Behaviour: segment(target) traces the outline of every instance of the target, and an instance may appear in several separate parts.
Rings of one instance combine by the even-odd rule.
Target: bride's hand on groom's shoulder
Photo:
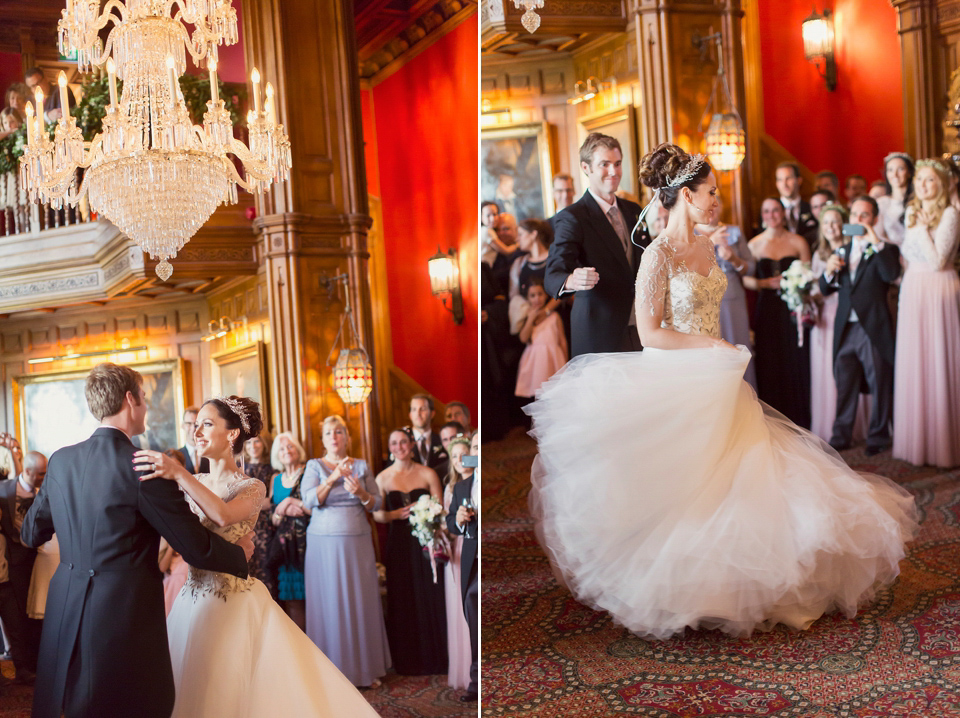
[[[149,472],[139,477],[141,481],[157,478],[162,478],[175,481],[186,473],[186,469],[171,457],[158,451],[148,450],[135,451],[133,462],[136,470]]]

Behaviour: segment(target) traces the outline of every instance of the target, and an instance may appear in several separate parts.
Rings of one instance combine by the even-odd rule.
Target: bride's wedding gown
[[[530,503],[539,536],[557,573],[580,601],[609,613],[629,630],[646,637],[665,638],[689,627],[716,628],[739,636],[780,623],[802,630],[827,611],[840,610],[850,617],[882,587],[896,579],[906,543],[917,528],[917,512],[911,495],[884,477],[853,472],[829,446],[758,400],[752,387],[741,379],[751,357],[748,349],[708,348],[578,356],[541,388],[534,403],[528,406],[540,452],[533,465]],[[662,326],[684,333],[719,337],[719,308],[727,280],[715,262],[707,277],[690,269],[676,257],[666,237],[645,250],[637,282],[637,313],[664,306]],[[702,250],[714,257],[708,240]]]
[[[260,580],[201,570],[190,566],[188,578],[167,619],[168,638],[176,688],[175,718],[213,718],[221,716],[259,718],[266,716],[377,716],[362,695],[280,608]],[[266,490],[260,481],[237,474],[222,486],[213,485],[208,474],[196,477],[226,501],[245,495],[263,499]],[[208,519],[188,495],[189,504],[207,528],[234,543],[252,529],[260,511],[254,511],[248,519],[220,529]]]

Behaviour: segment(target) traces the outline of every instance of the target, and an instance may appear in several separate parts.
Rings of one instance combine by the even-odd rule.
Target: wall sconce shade
[[[805,56],[807,60],[816,64],[818,71],[825,78],[828,91],[833,91],[836,87],[835,39],[832,13],[825,9],[822,16],[814,8],[810,16],[805,19],[802,24],[802,36]],[[824,70],[820,69],[820,62],[824,62]]]
[[[461,324],[464,318],[457,251],[453,248],[444,254],[438,246],[438,252],[427,261],[432,293],[436,296],[442,296],[448,293],[451,294],[451,307],[447,307],[446,297],[443,298],[443,306],[453,313],[455,324]]]
[[[735,113],[715,113],[712,118],[705,135],[706,153],[712,167],[718,170],[734,170],[741,164],[745,157],[745,132],[739,116]]]
[[[373,370],[366,353],[362,348],[356,349],[341,349],[333,370],[334,382],[334,387],[341,399],[347,404],[358,404],[366,400],[373,388]]]

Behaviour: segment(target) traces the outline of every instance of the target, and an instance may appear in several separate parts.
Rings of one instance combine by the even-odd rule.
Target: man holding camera
[[[852,239],[830,257],[819,283],[824,296],[840,292],[834,328],[834,374],[837,386],[837,412],[830,443],[838,452],[850,447],[860,388],[865,381],[873,398],[866,450],[868,456],[876,455],[891,445],[890,427],[892,415],[895,338],[891,313],[886,299],[890,285],[900,274],[899,250],[895,245],[882,242],[873,229],[879,215],[876,200],[866,195],[856,199],[851,206],[849,225],[844,225],[843,233]]]

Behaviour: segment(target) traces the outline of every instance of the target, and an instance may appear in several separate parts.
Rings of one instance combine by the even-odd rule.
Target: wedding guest
[[[17,110],[21,116],[25,116],[26,105],[30,95],[30,91],[26,84],[22,83],[13,83],[7,89],[4,97],[5,101],[5,106]]]
[[[460,702],[475,702],[478,697],[478,661],[479,657],[478,608],[479,589],[478,584],[478,561],[479,523],[477,510],[480,504],[480,472],[476,470],[472,476],[465,477],[453,488],[451,506],[456,506],[456,512],[447,513],[446,522],[449,533],[463,536],[461,556],[460,592],[463,610],[470,632],[471,659],[470,672],[470,681],[465,694],[459,697]],[[470,438],[470,456],[479,455],[479,434],[475,430]]]
[[[960,167],[951,157],[943,160],[949,171],[949,179],[948,200],[951,205],[960,212],[960,194],[958,194],[958,184],[960,184]]]
[[[816,190],[828,190],[833,196],[835,202],[839,195],[840,186],[837,174],[829,170],[824,170],[816,174]]]
[[[463,402],[455,400],[447,403],[445,410],[444,418],[445,422],[457,422],[462,426],[464,431],[470,430],[471,426],[471,415],[469,407]]]
[[[957,210],[948,202],[949,170],[940,160],[919,160],[914,181],[914,198],[908,203],[905,235],[902,248],[906,269],[901,285],[897,330],[893,420],[894,424],[893,456],[916,465],[927,464],[948,467],[960,465],[960,280],[953,266],[960,239]]]
[[[480,252],[482,261],[492,267],[498,255],[511,250],[504,245],[499,238],[496,229],[496,223],[500,211],[498,206],[495,202],[485,201],[480,204],[480,216],[481,220],[480,233],[481,248]]]
[[[531,277],[526,296],[530,308],[518,336],[526,346],[520,360],[515,389],[515,395],[522,398],[532,398],[541,384],[552,376],[567,362],[568,356],[567,344],[559,314],[548,308],[549,299],[544,288],[542,279],[538,277]]]
[[[321,431],[325,454],[321,458],[308,460],[301,487],[304,507],[312,512],[308,528],[305,566],[306,632],[313,642],[355,686],[377,686],[391,664],[391,660],[382,608],[373,542],[366,513],[381,509],[382,499],[366,460],[349,456],[351,441],[348,427],[340,416],[332,415],[323,420]]]
[[[820,302],[817,321],[810,331],[811,417],[811,431],[825,441],[830,441],[836,416],[837,391],[833,368],[834,340],[834,328],[839,296],[836,292],[825,297],[819,292],[819,282],[815,288],[815,293]],[[842,229],[849,216],[846,208],[836,204],[824,206],[820,219],[820,243],[812,258],[812,270],[817,279],[824,273],[829,257],[840,250],[844,244]],[[869,398],[861,394],[853,432],[853,441],[860,441],[866,437],[865,428],[869,419]]]
[[[426,394],[415,394],[410,401],[409,417],[412,425],[412,436],[414,443],[413,460],[432,469],[445,471],[448,457],[443,449],[439,436],[432,428],[432,422],[435,415],[435,407],[433,398]]]
[[[28,616],[32,619],[41,620],[45,617],[46,601],[50,582],[60,562],[60,549],[56,534],[49,541],[38,547],[32,575],[28,597],[27,610]]]
[[[448,421],[440,429],[439,434],[444,450],[449,454],[448,447],[453,438],[462,435],[466,435],[467,431],[462,424],[456,421]]]
[[[304,565],[306,549],[306,530],[310,511],[303,505],[301,484],[307,458],[306,452],[300,442],[291,432],[286,431],[278,434],[271,448],[271,466],[280,473],[273,478],[271,518],[275,531],[268,553],[267,569],[277,571],[277,592],[278,598],[285,611],[298,626],[305,630],[306,617],[305,611]]]
[[[867,436],[867,456],[875,455],[889,448],[893,393],[894,333],[890,311],[886,300],[890,283],[900,275],[899,249],[893,243],[883,243],[874,230],[878,213],[876,201],[868,195],[862,195],[853,202],[850,214],[851,223],[864,227],[864,234],[853,238],[841,251],[830,255],[824,273],[819,280],[819,287],[825,297],[837,291],[839,296],[834,328],[834,373],[837,389],[837,409],[830,444],[838,452],[851,446],[861,387],[865,381],[871,394],[871,412]]]
[[[555,210],[555,214],[561,211],[575,202],[575,188],[574,179],[569,173],[559,173],[553,176],[553,195]],[[552,216],[548,221],[553,229],[554,223]]]
[[[523,252],[517,244],[518,236],[518,224],[514,215],[509,213],[501,212],[497,216],[495,222],[495,230],[503,249],[498,254],[491,266],[498,281],[504,287],[509,287],[509,273],[514,261]]]
[[[844,194],[847,200],[849,207],[858,198],[867,194],[867,183],[864,177],[859,174],[853,174],[848,176],[845,183]]]
[[[913,197],[914,162],[911,156],[902,152],[889,153],[884,159],[883,173],[890,190],[889,195],[877,199],[880,215],[880,222],[885,240],[901,246],[905,232],[905,209]]]
[[[204,474],[209,472],[209,463],[208,459],[199,457],[195,443],[195,426],[198,409],[195,407],[188,407],[184,412],[182,420],[182,427],[185,434],[185,445],[178,450],[183,454],[185,468],[192,474]]]
[[[0,113],[0,140],[4,139],[18,130],[24,124],[24,117],[19,111],[11,107],[5,107]]]
[[[56,91],[52,84],[46,77],[43,70],[38,67],[32,67],[25,74],[25,82],[32,96],[36,87],[40,87],[44,94],[44,100],[43,109],[45,122],[52,123],[60,119],[64,111],[61,107],[60,93]],[[68,106],[73,107],[75,103],[72,93],[67,91]]]
[[[819,189],[811,195],[810,202],[811,213],[819,222],[822,209],[825,205],[835,203],[836,199],[831,190]]]
[[[414,444],[410,435],[398,428],[389,435],[388,446],[395,459],[394,463],[377,476],[376,481],[382,502],[380,510],[374,513],[375,520],[388,525],[388,536],[383,557],[387,578],[387,605],[386,628],[395,670],[399,675],[427,675],[445,673],[447,669],[446,621],[442,570],[437,570],[432,557],[427,556],[413,532],[409,518],[412,505],[424,496],[431,496],[442,505],[442,491],[439,478],[433,470],[413,461]]]
[[[776,169],[776,184],[785,218],[785,227],[791,232],[805,238],[808,243],[808,248],[814,246],[817,240],[817,222],[812,213],[809,203],[803,200],[800,194],[800,190],[803,181],[799,167],[795,162],[781,162]]]
[[[542,286],[552,236],[549,225],[536,219],[526,219],[521,222],[518,228],[518,246],[524,253],[516,259],[510,269],[508,294],[509,298],[509,310],[512,333],[518,334],[525,323],[530,307],[527,298],[527,292],[532,280],[539,279]],[[559,300],[550,298],[543,312],[554,310]]]
[[[890,192],[890,188],[886,181],[882,180],[876,180],[871,183],[868,191],[868,195],[878,200],[883,197],[888,196]]]
[[[655,210],[650,214],[654,214],[655,218],[650,227],[650,234],[651,238],[657,238],[666,226],[669,219],[669,212],[658,200],[656,203]]]
[[[755,263],[740,228],[736,226],[723,224],[720,219],[723,204],[717,195],[718,207],[712,215],[710,225],[697,225],[697,231],[709,237],[714,245],[718,264],[727,277],[727,285],[720,307],[720,329],[722,338],[734,345],[742,345],[752,350],[748,312],[742,276],[754,274]],[[755,361],[751,360],[744,374],[744,379],[756,389]]]
[[[161,572],[164,573],[163,584],[165,615],[169,616],[175,601],[187,579],[189,567],[180,554],[175,551],[163,537],[161,537],[158,561],[158,566]]]
[[[444,568],[444,585],[447,626],[448,656],[448,686],[457,689],[467,689],[470,682],[471,648],[470,639],[470,630],[464,614],[461,593],[461,559],[464,539],[462,535],[453,532],[450,536],[450,552],[449,559]],[[456,513],[457,507],[452,504],[453,491],[458,482],[472,478],[475,469],[462,466],[462,457],[470,452],[470,439],[462,435],[452,440],[449,449],[451,459],[444,491],[444,514]]]
[[[261,481],[266,489],[265,500],[261,507],[260,514],[254,527],[254,553],[249,563],[250,575],[255,576],[264,584],[276,601],[278,590],[275,571],[267,568],[269,547],[275,533],[271,509],[273,481],[276,471],[271,464],[270,459],[272,441],[268,431],[263,430],[260,435],[245,441],[243,449],[243,467],[246,475]]]
[[[800,347],[795,316],[778,293],[781,275],[795,261],[810,262],[811,256],[807,239],[787,230],[783,206],[779,198],[769,197],[761,204],[761,215],[766,229],[749,242],[748,247],[756,262],[755,276],[743,278],[744,286],[759,293],[755,310],[755,356],[758,397],[785,415],[795,423],[806,428],[810,427],[810,407],[809,344],[805,340]]]

